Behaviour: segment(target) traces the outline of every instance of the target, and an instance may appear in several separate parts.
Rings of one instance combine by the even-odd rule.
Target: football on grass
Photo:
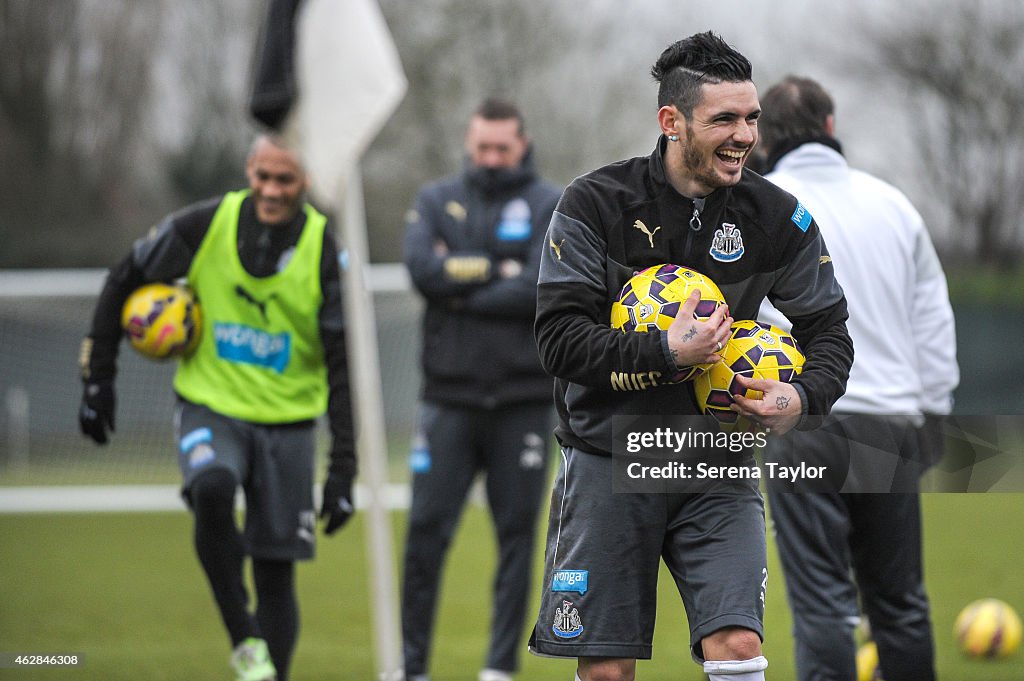
[[[994,598],[986,598],[972,602],[962,610],[955,621],[954,634],[961,649],[969,656],[985,658],[998,658],[1007,657],[1014,654],[1020,646],[1022,634],[1022,622],[1016,611],[1009,604]]]
[[[878,653],[876,644],[872,641],[868,641],[860,646],[857,650],[855,660],[857,677],[857,681],[884,681],[880,675]]]

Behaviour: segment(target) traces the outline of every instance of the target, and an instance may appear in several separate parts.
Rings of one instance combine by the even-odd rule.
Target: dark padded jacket
[[[406,220],[405,261],[415,287],[426,302],[422,325],[423,399],[450,405],[493,409],[507,404],[550,401],[552,380],[541,367],[532,330],[536,307],[536,285],[545,232],[561,190],[536,176],[529,152],[519,168],[494,171],[473,167],[467,162],[464,172],[423,186]],[[502,276],[510,268],[515,276]]]

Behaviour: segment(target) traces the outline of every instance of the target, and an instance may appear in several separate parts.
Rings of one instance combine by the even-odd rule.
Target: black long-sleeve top
[[[157,281],[171,281],[185,276],[208,230],[222,197],[216,197],[186,207],[166,217],[144,238],[137,241],[129,254],[109,271],[95,310],[89,335],[92,340],[92,350],[83,369],[83,378],[95,382],[112,381],[116,374],[116,363],[122,334],[121,311],[128,296],[142,284]],[[354,476],[356,471],[351,395],[349,382],[338,250],[329,221],[325,230],[320,267],[320,281],[323,298],[318,320],[328,379],[328,420],[333,439],[331,466],[342,473]],[[307,218],[302,210],[288,223],[281,225],[266,225],[258,221],[251,198],[245,198],[239,216],[237,244],[239,258],[247,273],[255,277],[271,276],[283,265],[302,233]]]
[[[551,220],[541,261],[535,331],[544,368],[556,377],[555,399],[560,421],[555,433],[563,443],[597,453],[610,455],[614,415],[699,415],[692,383],[660,384],[657,378],[677,373],[667,346],[666,333],[623,333],[610,327],[610,308],[625,282],[636,272],[659,263],[681,264],[709,276],[722,290],[734,319],[755,319],[762,300],[767,297],[794,322],[793,334],[807,354],[803,372],[793,383],[801,396],[804,414],[825,414],[843,393],[853,358],[852,342],[846,328],[847,305],[816,223],[796,198],[747,170],[739,183],[695,200],[680,195],[668,181],[662,158],[666,141],[663,136],[653,154],[609,165],[576,179],[564,192]],[[810,425],[805,417],[797,427]]]

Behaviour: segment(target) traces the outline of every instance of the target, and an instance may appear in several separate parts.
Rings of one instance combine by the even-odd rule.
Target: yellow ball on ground
[[[856,654],[856,665],[857,681],[882,681],[880,674],[878,653],[876,644],[872,641],[868,641],[859,647]]]
[[[985,658],[1003,658],[1013,655],[1019,648],[1022,636],[1022,625],[1021,618],[1011,606],[1001,600],[993,598],[983,598],[968,604],[957,617],[954,627],[954,634],[961,649],[969,656]]]

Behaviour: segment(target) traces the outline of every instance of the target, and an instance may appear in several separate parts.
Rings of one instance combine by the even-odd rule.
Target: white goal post
[[[116,430],[108,446],[98,447],[78,433],[77,409],[81,391],[77,362],[80,339],[87,333],[95,300],[103,285],[107,269],[76,269],[0,270],[0,485],[34,485],[177,484],[178,478],[171,433],[173,363],[160,363],[144,360],[122,343],[116,387],[118,397]],[[368,278],[377,324],[385,423],[395,482],[404,482],[405,468],[401,461],[408,449],[420,382],[418,361],[421,300],[411,290],[408,275],[402,263],[371,264]]]

